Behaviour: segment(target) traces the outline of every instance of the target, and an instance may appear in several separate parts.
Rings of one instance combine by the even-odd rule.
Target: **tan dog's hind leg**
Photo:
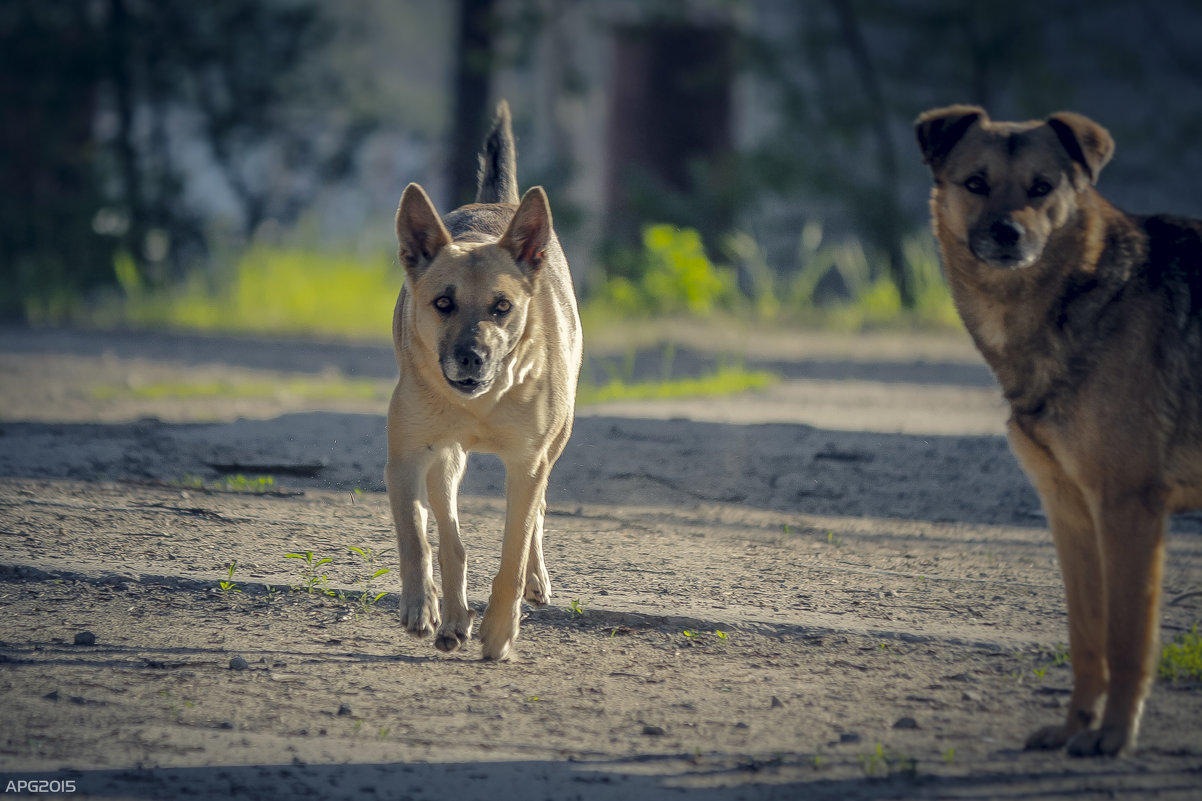
[[[507,504],[500,569],[493,582],[492,590],[480,631],[484,659],[499,660],[507,659],[519,628],[521,602],[525,588],[528,562],[537,518],[545,501],[545,495],[550,465],[543,456],[531,467],[528,462],[506,462],[506,492]]]
[[[384,474],[397,535],[402,585],[400,602],[401,622],[408,633],[418,637],[423,637],[433,632],[439,623],[438,600],[433,578],[431,550],[426,537],[427,514],[423,501],[426,473],[429,466],[429,459],[397,458],[391,455]]]
[[[551,581],[545,565],[543,550],[543,542],[546,507],[545,487],[539,498],[539,504],[528,557],[524,598],[533,605],[540,606],[548,603],[552,595]],[[571,426],[568,422],[555,436],[548,453],[548,475],[551,467],[555,464],[565,448],[571,433]]]
[[[430,468],[427,483],[430,505],[439,531],[439,548],[438,557],[443,588],[442,622],[437,631],[434,647],[447,652],[456,650],[470,639],[474,614],[467,605],[467,582],[466,555],[460,536],[457,508],[457,492],[466,466],[467,454],[456,446],[442,453]]]
[[[551,583],[545,564],[542,549],[546,508],[545,498],[539,503],[529,550],[524,595],[525,600],[536,606],[544,605],[551,599]]]
[[[1113,755],[1135,747],[1143,705],[1154,678],[1159,630],[1159,600],[1167,515],[1158,492],[1116,493],[1098,505],[1097,515],[1104,560],[1108,630],[1106,653],[1109,670],[1109,690],[1100,728],[1079,733],[1068,742],[1067,751],[1074,756]]]
[[[1012,424],[1010,428],[1011,444],[1031,477],[1042,500],[1054,540],[1065,586],[1069,625],[1070,656],[1074,677],[1072,694],[1064,723],[1040,728],[1031,734],[1024,745],[1028,749],[1054,749],[1062,747],[1075,735],[1096,723],[1101,702],[1107,691],[1108,676],[1106,660],[1106,625],[1101,557],[1099,542],[1088,506],[1081,492],[1069,479],[1048,453]]]

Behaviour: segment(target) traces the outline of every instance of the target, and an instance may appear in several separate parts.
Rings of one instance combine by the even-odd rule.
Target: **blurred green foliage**
[[[387,339],[396,298],[403,281],[403,271],[391,256],[383,254],[366,258],[302,248],[259,245],[249,248],[228,270],[214,275],[197,269],[182,284],[166,289],[145,288],[128,258],[120,254],[115,261],[115,272],[121,291],[88,304],[78,303],[67,316],[74,323],[104,327],[169,328],[202,331],[290,334],[358,339]]]
[[[634,256],[635,267],[624,271],[632,276],[616,275],[606,280],[594,302],[622,316],[647,316],[669,314],[707,315],[719,309],[733,310],[739,303],[733,270],[714,265],[707,257],[699,234],[694,230],[660,224],[645,227],[643,234],[644,251]]]
[[[957,329],[960,324],[941,273],[935,240],[926,232],[906,238],[903,251],[915,280],[916,304],[905,309],[893,282],[872,267],[873,253],[856,240],[824,244],[820,226],[812,223],[801,233],[796,271],[784,277],[768,269],[751,236],[729,237],[727,250],[749,278],[740,292],[737,269],[711,260],[697,231],[653,224],[644,230],[642,251],[628,256],[639,268],[607,279],[580,306],[586,333],[632,319],[717,317],[760,323],[832,328],[847,331],[886,327]],[[129,256],[119,252],[112,267],[119,290],[86,301],[78,299],[42,316],[39,321],[111,328],[169,328],[198,331],[298,335],[387,341],[393,308],[405,274],[390,254],[363,256],[300,246],[256,244],[230,260],[227,270],[194,270],[179,284],[165,289],[146,285]]]
[[[924,231],[905,238],[902,249],[914,285],[915,303],[907,309],[893,280],[872,265],[882,257],[857,240],[824,244],[821,225],[810,222],[799,236],[797,267],[791,274],[781,275],[770,269],[753,236],[736,233],[726,239],[726,251],[742,268],[745,278],[740,292],[737,268],[714,263],[707,255],[697,231],[656,224],[644,229],[642,253],[625,257],[622,272],[607,279],[581,307],[585,327],[601,326],[624,319],[666,316],[708,317],[719,313],[754,321],[858,331],[867,328],[897,326],[955,330],[961,325],[942,275],[934,237]]]

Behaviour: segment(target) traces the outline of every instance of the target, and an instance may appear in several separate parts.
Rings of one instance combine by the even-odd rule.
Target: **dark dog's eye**
[[[445,295],[439,297],[433,302],[433,306],[441,313],[448,314],[455,310],[455,305],[454,300],[450,297]]]
[[[503,316],[508,314],[512,308],[512,303],[503,297],[496,302],[493,308],[493,313],[498,316]]]
[[[981,195],[988,195],[989,191],[988,185],[983,178],[977,176],[973,176],[964,183],[964,187],[971,193]]]
[[[1040,180],[1033,185],[1029,191],[1029,196],[1033,198],[1042,197],[1048,195],[1053,190],[1053,186],[1048,181]]]

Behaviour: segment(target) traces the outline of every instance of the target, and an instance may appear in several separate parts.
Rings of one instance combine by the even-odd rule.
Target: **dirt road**
[[[1037,501],[1001,437],[1003,411],[987,373],[964,340],[940,337],[844,338],[801,334],[700,339],[685,332],[670,352],[675,372],[695,371],[734,355],[784,376],[770,391],[726,400],[617,404],[581,409],[572,442],[552,476],[546,550],[555,598],[527,615],[512,663],[481,663],[477,643],[449,657],[399,632],[395,571],[370,579],[396,558],[382,485],[383,401],[396,368],[388,347],[0,330],[0,723],[0,782],[73,783],[76,796],[103,798],[224,798],[601,799],[1151,798],[1196,799],[1202,794],[1202,686],[1159,682],[1148,705],[1139,753],[1121,761],[1084,761],[1019,751],[1027,731],[1060,717],[1070,684],[1061,580]],[[470,467],[461,504],[471,599],[479,612],[499,560],[502,471],[495,459],[480,457]],[[1174,520],[1161,636],[1170,640],[1201,618],[1202,516]],[[600,376],[620,361],[633,377],[662,369],[663,351],[600,345],[587,368]],[[275,477],[267,495],[248,494],[269,465]],[[214,464],[250,478],[226,482]]]

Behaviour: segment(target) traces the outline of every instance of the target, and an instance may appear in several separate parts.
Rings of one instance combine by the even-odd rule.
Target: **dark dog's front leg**
[[[1067,744],[1067,753],[1077,756],[1113,756],[1135,748],[1144,703],[1155,676],[1159,627],[1159,601],[1167,513],[1156,506],[1157,492],[1132,492],[1103,499],[1098,515],[1100,522],[1099,538],[1104,553],[1107,627],[1106,654],[1109,676],[1108,692],[1101,722],[1097,729],[1079,732]]]

